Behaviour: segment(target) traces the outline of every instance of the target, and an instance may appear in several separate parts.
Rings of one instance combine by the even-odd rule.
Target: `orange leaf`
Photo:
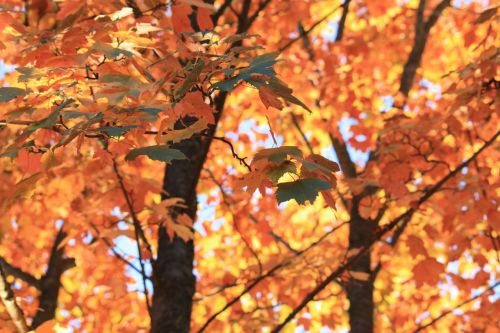
[[[276,95],[274,95],[272,90],[269,88],[265,86],[261,86],[260,88],[259,86],[259,95],[262,102],[266,107],[266,108],[273,107],[277,109],[281,110],[283,109],[283,105],[282,101],[279,100]]]

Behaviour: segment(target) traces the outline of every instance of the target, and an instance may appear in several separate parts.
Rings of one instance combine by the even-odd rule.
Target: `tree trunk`
[[[75,262],[73,258],[64,258],[64,248],[61,244],[67,235],[61,228],[57,234],[52,249],[46,272],[40,280],[39,284],[41,292],[39,298],[39,309],[35,315],[31,327],[35,329],[42,324],[47,321],[55,318],[55,313],[57,308],[59,291],[62,285],[61,280],[62,274],[67,270],[75,266]]]
[[[192,306],[192,299],[195,289],[195,278],[193,272],[194,248],[193,240],[186,242],[177,236],[169,237],[165,228],[161,226],[159,233],[158,257],[153,274],[154,291],[152,309],[152,319],[151,332],[157,333],[172,332],[184,333],[189,332]],[[189,159],[177,161],[167,166],[166,169],[163,188],[167,194],[164,198],[174,197],[183,198],[188,208],[176,210],[175,214],[188,214],[194,221],[196,214],[197,205],[196,188],[201,168],[205,159],[203,143],[200,138],[193,138],[177,144],[174,148],[181,150]]]
[[[347,296],[350,303],[349,309],[350,333],[369,333],[373,332],[374,326],[373,322],[374,311],[373,292],[374,288],[372,279],[364,280],[359,280],[352,277],[346,285]],[[374,221],[366,220],[360,217],[357,210],[351,213],[349,243],[349,251],[367,246],[373,238],[377,226]],[[350,271],[367,273],[371,275],[371,258],[370,251],[369,251],[351,266]]]
[[[171,240],[165,228],[161,227],[158,234],[159,240],[157,260],[153,270],[153,279],[154,289],[151,318],[151,333],[164,333],[169,332],[184,333],[190,331],[190,327],[192,304],[192,298],[195,291],[195,278],[193,273],[194,247],[193,241],[186,242],[175,235]],[[182,198],[187,208],[176,210],[175,214],[187,214],[195,221],[197,208],[197,197],[196,189],[202,168],[209,150],[210,144],[223,110],[227,94],[223,92],[214,99],[215,117],[215,125],[210,127],[206,137],[196,137],[180,142],[172,147],[183,152],[189,158],[186,160],[177,160],[166,167],[163,188],[166,193],[163,198]],[[197,119],[183,119],[183,126],[188,126]]]

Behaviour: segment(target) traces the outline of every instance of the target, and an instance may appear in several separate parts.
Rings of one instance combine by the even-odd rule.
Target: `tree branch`
[[[485,290],[481,293],[459,304],[453,308],[446,311],[445,311],[438,316],[434,318],[427,324],[426,325],[420,326],[413,333],[417,333],[422,331],[432,326],[438,321],[442,319],[456,310],[468,304],[481,297],[490,291],[495,289],[496,287],[500,285],[500,281],[497,281],[496,283]]]
[[[9,275],[15,276],[14,277],[19,279],[38,289],[40,288],[40,281],[35,277],[31,274],[22,270],[19,268],[14,266],[7,262],[4,258],[0,256],[0,265],[3,269],[4,273],[8,276]]]
[[[400,222],[403,221],[414,213],[418,208],[435,194],[443,185],[471,163],[475,159],[487,148],[492,145],[500,134],[499,130],[495,135],[486,142],[478,151],[430,188],[416,203],[414,206],[393,220],[378,231],[370,242],[360,250],[357,254],[352,256],[347,262],[339,267],[334,271],[311,291],[292,311],[282,322],[271,331],[271,333],[276,333],[281,331],[301,310],[305,308],[310,301],[333,281],[339,277],[368,252],[373,245],[384,236],[397,227]]]
[[[310,142],[300,126],[300,125],[297,118],[293,112],[291,112],[292,123],[293,123],[296,129],[297,129],[306,145],[311,155],[312,153],[313,155],[314,151],[313,148]]]
[[[223,15],[226,10],[230,5],[232,1],[233,0],[225,0],[224,2],[217,10],[213,15],[212,13],[212,20],[214,24],[214,26],[217,26],[218,21],[221,16]]]
[[[412,50],[404,67],[400,83],[400,87],[399,91],[405,96],[408,96],[412,86],[416,72],[420,64],[425,48],[430,30],[434,25],[445,8],[450,5],[450,0],[442,0],[436,7],[426,22],[424,18],[425,0],[420,0],[417,12],[417,16],[415,34]]]
[[[113,165],[113,169],[118,179],[119,184],[123,195],[125,199],[131,215],[133,221],[135,237],[137,248],[141,273],[142,280],[148,313],[151,315],[151,306],[149,298],[149,294],[147,288],[147,282],[146,284],[147,276],[142,255],[142,251],[140,241],[142,240],[151,256],[151,261],[154,265],[153,252],[151,246],[148,241],[140,224],[140,222],[136,214],[131,200],[127,191],[124,183],[123,178],[119,171],[118,166],[114,158],[112,158]]]
[[[247,22],[247,26],[251,26],[261,12],[269,5],[272,0],[262,0],[259,4],[258,8],[256,10],[248,20]]]
[[[355,178],[357,175],[355,166],[350,156],[345,143],[338,138],[334,137],[330,132],[329,134],[330,138],[335,152],[339,161],[340,166],[346,178]]]
[[[30,330],[27,324],[23,313],[21,309],[16,302],[14,294],[8,282],[7,283],[7,278],[2,266],[0,264],[0,298],[5,307],[7,312],[11,319],[18,333],[26,333]]]
[[[350,0],[344,0],[344,3],[342,4],[343,10],[341,18],[339,21],[338,25],[337,34],[335,40],[337,42],[341,41],[341,39],[342,39],[346,21],[347,16],[350,2],[352,1]]]
[[[274,266],[267,272],[265,274],[258,277],[252,282],[239,294],[226,304],[223,308],[212,315],[202,326],[197,332],[198,333],[204,332],[207,328],[217,317],[228,309],[234,304],[239,301],[242,297],[253,289],[257,285],[262,281],[271,276],[279,270],[284,267],[289,263],[289,260],[285,260],[280,263]],[[342,227],[348,223],[344,222],[327,232],[316,241],[312,243],[306,248],[297,252],[292,259],[300,256],[316,246],[320,243],[326,238]]]
[[[339,9],[344,5],[341,5],[329,12],[323,17],[317,21],[307,29],[305,30],[296,37],[292,39],[287,43],[277,50],[280,54],[291,46],[296,42],[306,36],[311,32],[318,26],[325,21]]]
[[[119,253],[118,253],[113,245],[106,237],[102,237],[99,232],[98,228],[94,225],[96,224],[91,223],[92,228],[93,228],[96,233],[98,238],[104,241],[104,242],[117,259],[118,259],[123,262],[137,273],[142,274],[142,271],[125,258]],[[150,279],[149,277],[146,278]]]
[[[46,271],[40,280],[40,288],[41,292],[39,298],[39,309],[36,313],[32,323],[32,328],[35,329],[45,322],[54,318],[58,303],[58,297],[61,286],[61,275],[67,270],[75,266],[75,262],[73,258],[64,258],[64,247],[62,244],[67,235],[61,227],[58,231],[52,247]]]

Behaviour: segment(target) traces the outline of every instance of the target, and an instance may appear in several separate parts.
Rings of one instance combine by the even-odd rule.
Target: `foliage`
[[[16,67],[4,77],[0,91],[0,299],[0,332],[27,332],[27,325],[39,332],[69,329],[85,332],[146,332],[153,327],[162,229],[173,243],[194,244],[196,289],[192,302],[191,331],[198,332],[294,331],[299,326],[314,333],[324,327],[355,332],[472,331],[497,332],[498,288],[500,218],[498,208],[498,7],[485,7],[481,1],[322,1],[239,0],[229,1],[178,0],[172,3],[155,0],[101,2],[97,1],[7,0],[0,7],[0,60]],[[185,179],[169,179],[167,171],[198,164],[200,169]],[[189,187],[189,196],[167,192],[167,182]],[[365,318],[373,327],[356,328]],[[353,305],[357,300],[367,305],[360,308]]]

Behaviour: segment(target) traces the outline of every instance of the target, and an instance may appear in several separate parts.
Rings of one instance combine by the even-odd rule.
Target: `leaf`
[[[275,76],[276,74],[272,66],[278,61],[276,58],[278,54],[274,52],[272,53],[264,54],[256,57],[252,60],[249,66],[243,69],[241,69],[237,75],[228,79],[216,83],[211,87],[224,91],[232,91],[239,81],[244,80],[257,87],[261,86],[263,84],[261,81],[252,79],[252,74],[263,74],[269,76]]]
[[[55,109],[49,116],[42,120],[38,122],[27,127],[27,131],[29,132],[33,132],[38,129],[51,127],[55,125],[57,120],[59,117],[61,110],[62,110],[66,107],[74,102],[74,100],[70,98],[66,100],[56,107]]]
[[[123,7],[118,11],[111,14],[110,17],[112,21],[116,21],[121,19],[125,17],[133,14],[133,9],[130,7]]]
[[[272,183],[277,183],[278,181],[284,174],[289,173],[297,174],[297,170],[295,164],[290,161],[285,161],[278,165],[275,169],[274,167],[271,171],[267,172],[267,176],[274,182]]]
[[[260,88],[259,86],[259,96],[262,102],[266,108],[273,107],[279,110],[283,110],[283,103],[274,95],[272,90],[265,86],[261,86]]]
[[[330,172],[332,173],[340,171],[340,168],[338,164],[320,155],[316,154],[311,154],[303,161],[301,161],[305,167],[312,171],[320,169],[320,170]]]
[[[139,128],[142,126],[138,125],[130,125],[126,126],[118,126],[114,127],[110,126],[101,127],[97,130],[104,132],[108,135],[112,137],[116,137],[121,136],[130,130],[135,128]]]
[[[4,87],[0,88],[0,102],[7,102],[19,96],[23,96],[26,95],[26,91],[24,89],[13,87]]]
[[[129,160],[133,160],[140,155],[147,155],[150,159],[164,162],[169,163],[173,160],[182,160],[187,158],[182,152],[176,149],[172,149],[165,145],[159,145],[155,146],[151,146],[134,149],[129,152],[124,159]]]
[[[276,196],[279,203],[285,202],[294,199],[297,203],[301,204],[305,204],[306,200],[313,204],[317,196],[320,191],[325,190],[331,189],[331,185],[327,182],[323,180],[319,179],[311,178],[306,179],[300,179],[296,181],[290,182],[281,183],[277,185],[278,189],[276,192]]]
[[[301,150],[295,146],[283,146],[281,147],[264,149],[258,152],[254,158],[254,162],[262,159],[266,159],[274,163],[278,164],[286,160],[289,155],[300,159],[303,155]]]
[[[192,137],[196,133],[201,132],[207,128],[208,124],[205,118],[202,118],[197,120],[194,124],[186,128],[178,130],[170,130],[166,131],[166,133],[159,136],[159,142],[165,143],[169,142],[176,143]]]
[[[199,77],[205,65],[204,61],[200,60],[189,66],[193,68],[191,68],[188,75],[186,77],[181,86],[176,90],[174,94],[174,98],[177,100],[183,97],[191,88],[191,87],[199,81]]]
[[[413,272],[417,287],[419,287],[425,283],[430,285],[434,285],[438,283],[440,279],[440,274],[444,272],[444,266],[433,258],[428,257],[417,264],[413,267]]]
[[[129,57],[133,56],[133,55],[130,51],[112,47],[111,45],[103,43],[97,42],[92,46],[92,51],[98,51],[103,53],[109,58],[113,59],[117,58],[121,55],[123,55]]]
[[[9,199],[13,201],[14,201],[22,197],[34,188],[37,182],[43,177],[43,173],[38,172],[22,180],[17,183],[16,184],[10,195]]]

